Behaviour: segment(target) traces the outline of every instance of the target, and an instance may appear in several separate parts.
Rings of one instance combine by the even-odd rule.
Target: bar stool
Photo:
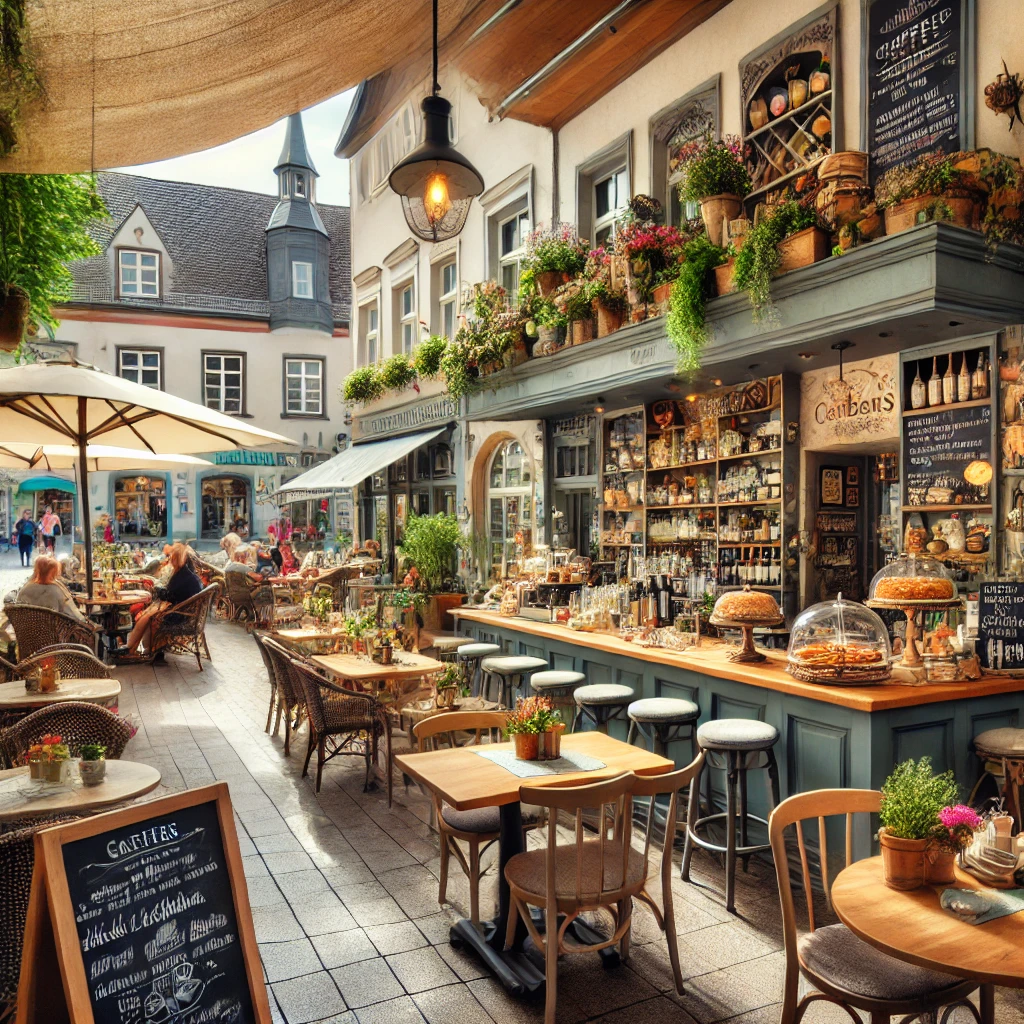
[[[537,695],[549,697],[555,707],[561,711],[574,707],[572,696],[574,689],[587,681],[584,673],[570,670],[548,670],[534,673],[531,677],[530,687]],[[564,714],[563,721],[569,716]]]
[[[514,701],[517,691],[521,689],[525,675],[548,667],[548,663],[545,659],[528,656],[490,656],[483,659],[481,666],[483,677],[480,695],[485,697],[490,689],[491,677],[496,681],[496,699],[499,706],[506,707],[514,706],[508,700]]]
[[[443,663],[450,663],[457,662],[457,653],[460,648],[474,643],[471,637],[449,636],[435,636],[431,645],[437,653],[437,659]]]
[[[695,727],[700,715],[700,708],[695,702],[680,698],[657,697],[638,700],[628,704],[627,713],[630,723],[627,743],[633,744],[638,733],[643,736],[646,744],[657,754],[665,757],[668,745],[679,740],[689,739],[692,761],[697,755]]]
[[[456,652],[456,659],[463,667],[465,681],[471,688],[472,695],[476,697],[480,696],[481,685],[482,681],[479,677],[480,662],[483,658],[501,653],[501,647],[494,643],[478,643],[463,644]]]
[[[607,733],[607,722],[614,720],[621,720],[626,707],[635,695],[633,688],[620,684],[590,684],[576,688],[573,695],[576,707],[572,728],[574,733],[583,718],[588,718],[594,723],[596,730]]]
[[[1024,831],[1024,729],[1008,727],[989,729],[975,737],[973,743],[977,755],[982,761],[983,773],[970,797],[972,804],[986,776],[997,778],[989,764],[999,764],[1003,783],[1002,792],[1005,807],[1015,821],[1014,833]]]
[[[727,773],[727,803],[725,813],[712,813],[710,774],[708,778],[708,815],[699,818],[699,774],[691,784],[687,818],[686,837],[681,876],[684,881],[690,881],[690,867],[694,846],[726,854],[726,910],[734,912],[735,877],[736,857],[741,856],[745,869],[751,854],[769,850],[770,844],[748,845],[747,834],[748,821],[752,819],[767,826],[767,819],[747,814],[747,771],[753,769],[767,769],[770,786],[770,802],[773,809],[780,801],[778,770],[773,748],[779,737],[778,729],[760,720],[740,719],[721,719],[705,723],[697,728],[697,744],[707,754],[701,773],[712,767],[725,769]],[[721,846],[699,836],[697,831],[722,818],[726,823],[726,846]],[[739,828],[740,846],[736,844],[737,824]],[[739,805],[737,809],[737,783],[739,791]]]

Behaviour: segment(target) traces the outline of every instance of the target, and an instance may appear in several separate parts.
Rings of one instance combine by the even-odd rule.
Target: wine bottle
[[[942,385],[941,378],[937,370],[937,356],[933,356],[933,370],[928,382],[928,402],[929,406],[936,406],[941,404],[942,400]]]
[[[951,352],[948,358],[947,368],[942,380],[942,396],[943,404],[948,405],[955,403],[956,393],[956,380],[953,373],[953,355]]]
[[[971,395],[971,375],[967,365],[966,352],[963,352],[961,367],[957,380],[957,401],[962,402],[969,400]]]
[[[911,390],[911,405],[913,409],[918,409],[926,407],[927,403],[927,387],[920,375],[920,361],[917,361],[915,377],[912,383]]]
[[[989,374],[985,359],[985,353],[983,349],[979,355],[975,371],[972,377],[971,388],[971,398],[975,400],[989,397]]]

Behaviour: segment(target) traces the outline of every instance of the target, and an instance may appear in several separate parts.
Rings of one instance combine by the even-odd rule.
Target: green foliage
[[[446,390],[451,397],[457,400],[473,391],[476,385],[475,375],[471,371],[471,356],[470,347],[464,335],[465,331],[461,328],[455,339],[447,344],[440,361],[440,373],[445,383]]]
[[[497,313],[507,308],[507,291],[494,280],[488,280],[474,285],[473,310],[476,317],[482,320],[488,320]]]
[[[550,299],[545,299],[540,301],[534,314],[537,324],[543,327],[555,328],[565,326],[567,321],[565,316]]]
[[[699,369],[701,352],[707,338],[705,315],[706,300],[711,296],[711,271],[726,260],[725,250],[711,242],[706,235],[698,235],[684,246],[685,259],[672,289],[666,324],[668,336],[679,355],[677,373],[688,376]]]
[[[72,276],[67,264],[100,253],[100,248],[88,232],[88,228],[107,218],[108,213],[91,177],[86,175],[0,174],[0,285],[21,287],[28,295],[30,324],[56,327],[58,323],[51,310],[71,297]],[[0,0],[0,69],[4,66],[5,26],[12,4]],[[0,122],[3,117],[3,103],[0,99]]]
[[[586,264],[588,249],[584,241],[578,237],[575,228],[567,224],[560,224],[549,230],[539,230],[532,233],[527,237],[526,254],[523,261],[524,277],[528,274],[531,284],[537,274],[550,271],[560,271],[575,276],[582,272]]]
[[[80,756],[83,761],[97,761],[103,759],[106,753],[107,749],[105,745],[97,743],[83,743],[80,747]]]
[[[414,351],[413,364],[416,376],[423,380],[436,378],[440,372],[441,361],[448,339],[441,335],[433,335],[421,342]]]
[[[736,257],[734,281],[737,289],[749,289],[755,322],[761,322],[771,310],[771,281],[779,266],[781,258],[778,246],[785,238],[818,222],[814,211],[803,207],[793,200],[781,204],[746,234],[743,247]]]
[[[931,759],[924,756],[920,761],[908,760],[896,766],[881,788],[882,796],[880,821],[888,834],[901,839],[926,839],[939,820],[938,816],[941,808],[958,803],[958,790],[952,770],[933,776]]]
[[[937,155],[922,157],[913,164],[892,168],[881,176],[875,186],[875,200],[879,209],[884,209],[907,199],[925,196],[953,196],[974,194],[971,177],[967,172],[957,169],[954,162],[963,154],[954,154],[949,156]]]
[[[679,186],[679,197],[684,202],[698,202],[708,197],[724,194],[747,195],[752,187],[750,178],[742,159],[741,141],[735,136],[727,136],[720,140],[713,140],[709,134],[704,139],[684,145],[680,164],[683,176]]]
[[[343,399],[347,402],[369,403],[381,397],[385,390],[380,380],[377,365],[368,365],[354,370],[345,378],[342,387]]]
[[[380,366],[376,376],[383,391],[400,391],[411,385],[416,378],[416,372],[406,354],[398,353],[385,360]]]
[[[456,516],[440,513],[430,516],[410,515],[398,553],[404,558],[408,558],[418,571],[424,586],[430,592],[440,591],[446,579],[454,573],[457,552],[462,539],[462,532]]]
[[[21,105],[23,101],[41,93],[42,86],[36,70],[34,58],[29,45],[25,0],[0,0],[0,157],[5,157],[17,149]]]

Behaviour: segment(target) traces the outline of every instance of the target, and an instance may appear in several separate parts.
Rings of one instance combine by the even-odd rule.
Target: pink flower
[[[959,804],[943,808],[939,813],[939,818],[943,826],[950,830],[964,826],[974,831],[982,824],[982,820],[970,806]]]

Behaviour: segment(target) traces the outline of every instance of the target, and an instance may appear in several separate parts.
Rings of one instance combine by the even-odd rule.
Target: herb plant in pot
[[[560,285],[570,280],[582,272],[586,262],[588,249],[584,241],[579,238],[574,227],[568,224],[559,224],[549,230],[539,230],[531,233],[526,239],[526,254],[523,261],[524,270],[534,282],[542,298],[546,298]]]
[[[880,820],[882,827],[878,833],[881,849],[884,882],[890,888],[903,891],[916,889],[924,884],[926,851],[933,840],[935,826],[940,823],[940,810],[956,802],[957,790],[952,771],[934,776],[930,757],[924,757],[919,761],[909,760],[897,766],[883,784]]]
[[[550,299],[542,299],[538,304],[535,315],[538,339],[533,353],[538,356],[550,355],[562,347],[564,340],[564,333],[566,326],[566,320],[565,316]]]
[[[462,530],[455,515],[440,513],[429,516],[410,515],[398,554],[408,559],[416,568],[424,590],[432,596],[423,609],[423,627],[432,631],[445,629],[444,618],[449,609],[461,605],[465,595],[448,592],[443,594],[444,587],[455,575],[458,548],[463,542]]]
[[[742,208],[742,198],[751,191],[751,180],[742,159],[742,143],[738,136],[728,135],[716,142],[709,133],[702,139],[686,144],[682,149],[678,166],[683,173],[678,187],[681,202],[698,202],[708,236],[715,245],[721,245],[723,240],[723,223],[738,218]]]
[[[79,766],[79,772],[83,785],[89,786],[98,785],[105,778],[106,762],[105,757],[107,746],[96,743],[84,743],[80,748],[81,760]]]

